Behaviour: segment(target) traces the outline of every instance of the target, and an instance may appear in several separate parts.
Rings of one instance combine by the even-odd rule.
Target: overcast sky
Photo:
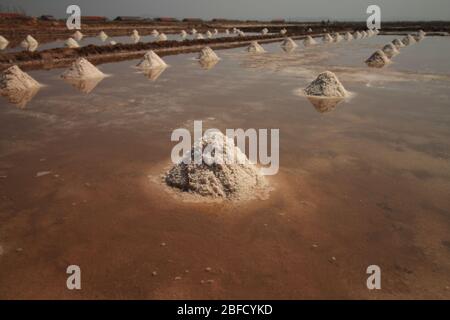
[[[326,17],[336,20],[350,19],[355,20],[366,20],[366,9],[369,4],[378,4],[381,8],[382,20],[409,20],[413,19],[432,20],[450,20],[450,0],[317,0],[0,0],[0,5],[20,6],[30,15],[52,14],[58,17],[64,17],[67,5],[76,4],[81,7],[82,15],[99,15],[111,17],[123,15],[188,17],[211,18],[219,17],[226,18],[253,19],[261,18],[265,19],[284,18],[310,18],[314,19]]]

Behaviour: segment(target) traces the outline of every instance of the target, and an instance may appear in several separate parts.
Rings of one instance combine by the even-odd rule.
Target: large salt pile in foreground
[[[65,41],[65,45],[69,48],[79,48],[79,45],[73,38],[69,38]]]
[[[344,98],[348,96],[348,93],[336,76],[335,74],[329,71],[326,71],[318,75],[318,76],[309,86],[304,89],[304,93],[308,96],[322,97],[333,98]]]
[[[405,46],[401,40],[399,39],[394,39],[392,42],[397,49],[399,49]]]
[[[402,43],[406,46],[408,46],[416,43],[416,41],[412,35],[409,34],[402,39]]]
[[[108,35],[103,31],[102,30],[99,34],[99,37],[103,42],[107,40],[106,39],[108,38]]]
[[[21,42],[21,46],[27,50],[30,51],[34,51],[37,49],[38,45],[38,44],[37,40],[32,37],[31,35],[27,35],[25,39]]]
[[[204,47],[200,52],[198,56],[198,59],[202,61],[217,61],[220,59],[214,51],[209,47]]]
[[[145,54],[143,58],[137,65],[138,68],[145,69],[159,68],[163,68],[167,67],[167,65],[152,49]]]
[[[3,95],[13,95],[23,91],[35,89],[40,87],[39,83],[26,73],[21,70],[16,64],[3,71],[0,77],[0,93]]]
[[[390,59],[399,54],[400,53],[397,49],[394,44],[390,43],[386,45],[385,45],[382,50],[386,55],[389,59]]]
[[[303,43],[305,47],[312,46],[317,44],[316,40],[310,36],[309,35],[304,39]]]
[[[239,148],[235,146],[233,139],[228,138],[218,131],[214,131],[206,134],[199,140],[195,142],[191,150],[186,154],[181,162],[173,166],[165,175],[165,182],[170,186],[191,194],[208,198],[216,199],[239,200],[248,200],[254,198],[258,195],[258,191],[263,191],[268,187],[265,179],[256,166],[250,162],[246,156]],[[203,154],[203,161],[199,164],[194,163],[193,158],[195,154]],[[213,153],[223,155],[223,161],[214,161]],[[211,152],[205,154],[205,150],[211,150]],[[226,161],[226,159],[235,159],[235,161]]]
[[[65,79],[87,79],[100,78],[105,77],[105,74],[103,73],[87,60],[84,58],[79,58],[74,62],[72,63],[71,67],[64,72],[61,76]]]
[[[346,32],[345,37],[344,35],[344,39],[347,41],[350,41],[354,39],[352,34],[350,32]]]
[[[333,42],[333,39],[329,33],[328,33],[324,35],[322,39],[322,41],[326,43]]]
[[[160,33],[157,39],[157,41],[167,41],[168,38],[167,37],[164,33]]]
[[[78,30],[73,34],[73,38],[77,41],[81,41],[84,35]]]
[[[266,52],[264,48],[256,41],[252,41],[248,48],[247,49],[248,52],[253,53],[264,53]]]
[[[292,38],[288,37],[284,39],[281,45],[282,47],[291,48],[297,48],[298,46],[297,44]]]
[[[382,50],[378,50],[370,56],[365,62],[369,67],[381,68],[385,66],[386,64],[390,63],[390,60]]]

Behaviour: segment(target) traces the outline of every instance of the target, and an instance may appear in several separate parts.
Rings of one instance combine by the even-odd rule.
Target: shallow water
[[[63,70],[31,71],[30,75],[45,85],[29,102],[18,107],[0,98],[0,243],[4,252],[0,257],[0,298],[404,298],[450,298],[450,121],[449,104],[450,66],[448,62],[450,38],[428,37],[420,43],[404,49],[386,69],[366,68],[363,61],[373,52],[396,37],[380,36],[374,38],[319,46],[287,53],[281,50],[278,43],[263,46],[268,54],[251,56],[242,48],[218,51],[221,61],[208,70],[201,67],[192,54],[163,57],[170,66],[153,81],[132,67],[138,60],[99,65],[100,70],[110,75],[84,93],[59,78]],[[268,179],[274,188],[268,200],[237,204],[200,204],[181,202],[148,177],[160,175],[170,163],[171,132],[180,126],[192,130],[193,120],[204,120],[204,128],[280,128],[280,173]],[[296,93],[324,70],[332,70],[354,96],[334,107],[320,108]],[[70,264],[80,265],[83,272],[83,291],[74,293],[65,289],[65,268]],[[366,289],[366,268],[374,263],[382,269],[382,290],[375,292]]]

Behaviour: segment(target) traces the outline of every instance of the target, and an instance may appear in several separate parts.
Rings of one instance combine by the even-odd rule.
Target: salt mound
[[[418,34],[424,37],[426,36],[426,34],[422,29],[420,30],[419,30]]]
[[[180,34],[183,39],[187,37],[187,32],[184,30],[182,30]]]
[[[0,77],[0,94],[8,96],[13,95],[23,91],[35,89],[40,87],[39,83],[26,73],[21,70],[16,64],[3,71]]]
[[[9,43],[9,41],[4,37],[0,35],[0,43]]]
[[[256,191],[262,191],[267,185],[266,181],[254,164],[252,164],[241,150],[235,146],[233,139],[228,138],[218,131],[206,133],[200,140],[195,142],[191,150],[186,154],[181,162],[173,166],[165,175],[165,182],[170,186],[195,195],[217,199],[240,200],[247,200],[255,197]],[[224,159],[238,159],[229,164],[224,161],[218,163],[214,160],[213,152],[219,152],[223,155]],[[203,154],[204,158],[201,164],[195,164],[194,161],[186,162],[193,158],[194,154]],[[211,151],[209,155],[203,153],[206,148]]]
[[[217,35],[219,33],[217,29],[214,29],[213,32],[214,35]]]
[[[167,37],[164,33],[160,33],[157,39],[157,41],[167,41],[168,38]]]
[[[264,53],[266,52],[264,48],[256,41],[252,41],[248,48],[247,49],[248,52],[253,53]]]
[[[73,38],[77,41],[81,41],[84,35],[78,30],[73,34]]]
[[[212,34],[209,30],[206,32],[206,36],[209,38],[213,37],[212,36]]]
[[[267,28],[263,28],[265,29],[262,29],[261,33],[262,35],[266,35],[267,34],[269,30]]]
[[[412,35],[409,34],[402,39],[402,43],[406,46],[408,46],[416,43],[416,41]]]
[[[132,35],[139,35],[139,33],[135,28],[132,32]]]
[[[238,35],[241,37],[244,37],[245,35],[246,34],[242,31],[239,31]]]
[[[297,48],[298,46],[297,44],[292,38],[288,37],[284,39],[281,45],[282,47],[293,48]]]
[[[367,35],[366,31],[362,31],[361,34],[361,38],[365,38],[368,37],[368,33]]]
[[[137,65],[138,68],[145,69],[159,68],[163,68],[167,67],[167,65],[152,49],[145,54],[143,58]]]
[[[312,46],[317,44],[316,40],[310,36],[307,36],[303,42],[303,43],[305,47]]]
[[[225,34],[229,34],[230,32],[227,28],[225,31]]]
[[[369,67],[381,68],[385,66],[386,64],[390,63],[390,60],[382,50],[378,50],[370,56],[365,62]]]
[[[112,40],[110,41],[110,45],[115,45],[118,43],[116,41]]]
[[[347,32],[344,37],[346,41],[350,41],[353,40],[353,35],[349,32]]]
[[[140,35],[138,34],[133,33],[131,36],[131,41],[132,39],[133,43],[138,43],[140,39]]]
[[[199,54],[198,59],[204,61],[217,61],[220,59],[214,51],[209,47],[206,47],[202,49]]]
[[[328,43],[333,41],[333,39],[329,33],[327,33],[323,36],[322,40],[323,42]]]
[[[7,39],[0,35],[0,50],[3,50],[8,46],[9,42]]]
[[[194,27],[191,31],[192,36],[193,35],[197,34],[197,31]]]
[[[334,98],[343,98],[348,96],[348,93],[343,86],[334,73],[326,71],[318,75],[318,76],[308,87],[304,89],[305,94],[309,96],[325,97]]]
[[[69,48],[79,48],[79,44],[72,38],[68,38],[65,43],[65,45]]]
[[[204,39],[203,35],[201,33],[197,33],[196,35],[196,39]]]
[[[372,30],[370,29],[368,30],[367,31],[367,35],[368,37],[372,37],[374,34]]]
[[[342,37],[339,33],[335,33],[334,36],[334,40],[335,42],[339,42],[342,41],[343,38]]]
[[[397,49],[399,49],[405,46],[402,41],[398,39],[394,39],[392,42]]]
[[[159,32],[158,31],[154,29],[153,31],[152,29],[151,35],[156,38],[157,36],[158,38]]]
[[[308,28],[307,32],[309,32],[309,33],[313,31],[311,28]]]
[[[107,40],[106,39],[108,38],[108,35],[103,31],[102,30],[99,34],[99,37],[103,42]]]
[[[284,28],[285,29],[281,29],[280,32],[281,35],[285,35],[287,32],[288,31]]]
[[[62,78],[67,79],[89,79],[105,77],[105,74],[104,74],[92,64],[84,58],[79,58],[74,62],[72,63],[71,67],[62,74]]]
[[[354,34],[354,38],[357,39],[361,39],[362,37],[361,33],[358,31],[357,30]]]
[[[38,44],[37,40],[32,37],[31,35],[27,35],[25,39],[21,42],[21,46],[27,50],[30,51],[34,51],[37,49],[38,45]]]
[[[385,45],[382,50],[386,55],[389,59],[390,59],[399,54],[400,53],[397,49],[394,44],[390,43],[386,45]]]

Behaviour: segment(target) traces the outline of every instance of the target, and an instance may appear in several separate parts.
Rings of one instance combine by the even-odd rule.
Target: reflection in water
[[[201,60],[198,60],[201,67],[206,70],[212,69],[218,62],[218,60],[205,60],[199,59]]]
[[[281,47],[283,50],[284,51],[287,53],[291,53],[296,50],[296,47],[288,46],[281,46]]]
[[[308,99],[319,113],[327,113],[333,111],[339,103],[343,101],[345,99],[339,98],[324,98],[312,97],[308,97]]]
[[[21,109],[25,108],[28,103],[29,102],[30,102],[37,93],[41,87],[37,86],[39,87],[34,87],[27,90],[10,91],[3,94],[3,96],[5,96],[9,102],[13,104],[17,107]]]
[[[98,78],[86,79],[69,79],[67,78],[63,80],[68,83],[81,92],[87,94],[91,92],[104,78],[102,77],[96,77]]]
[[[165,71],[166,67],[157,67],[159,68],[154,68],[148,69],[143,71],[143,73],[146,77],[152,81],[156,81],[161,75],[164,71]]]

